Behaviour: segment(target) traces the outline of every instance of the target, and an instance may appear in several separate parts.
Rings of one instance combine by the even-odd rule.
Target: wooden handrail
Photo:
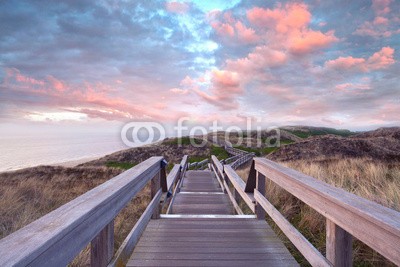
[[[254,196],[256,200],[263,208],[288,238],[296,247],[308,261],[312,266],[333,266],[312,244],[292,225],[286,219],[257,189],[256,188],[254,191]]]
[[[162,190],[160,189],[149,204],[131,231],[125,239],[120,247],[108,265],[108,267],[124,266],[129,259],[129,257],[134,249],[134,248],[138,242],[140,237],[147,225],[150,220],[153,213],[160,201],[162,194]]]
[[[117,215],[129,202],[154,177],[158,177],[157,193],[160,187],[160,172],[162,168],[162,157],[152,157],[93,189],[8,236],[0,240],[0,266],[24,266],[28,265],[41,266],[65,266],[91,241],[109,225]]]
[[[272,181],[308,205],[327,218],[327,258],[334,266],[347,266],[351,264],[351,243],[351,236],[355,237],[396,264],[400,266],[400,213],[371,201],[365,199],[301,173],[289,168],[280,165],[264,158],[255,158],[255,168],[258,173],[264,175]],[[263,200],[261,197],[256,195],[256,199]],[[254,183],[254,181],[248,181],[248,183]]]
[[[224,169],[223,171],[223,166],[216,156],[212,155],[211,158],[211,160],[220,176],[221,177],[223,177]]]
[[[250,209],[254,212],[255,212],[255,204],[254,206],[255,201],[253,193],[249,193],[245,192],[245,183],[242,179],[242,178],[238,176],[236,172],[232,168],[232,167],[228,165],[224,165],[224,171],[227,177],[234,187],[236,191],[240,194],[241,197]]]
[[[255,156],[255,153],[248,153],[243,155],[242,155],[231,164],[230,164],[233,169],[236,169],[249,161]]]

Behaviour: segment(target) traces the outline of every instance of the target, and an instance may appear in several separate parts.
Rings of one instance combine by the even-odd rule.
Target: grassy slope
[[[282,164],[328,183],[337,187],[343,188],[352,193],[371,200],[393,209],[400,211],[400,165],[387,164],[369,159],[360,159],[333,159],[329,161],[317,162],[300,160],[294,161],[287,161]],[[321,215],[282,189],[271,182],[267,181],[267,197],[272,204],[317,248],[325,254],[325,218]],[[354,266],[392,266],[394,265],[359,241],[355,241],[353,246],[354,250]],[[277,226],[267,217],[267,219],[279,236],[284,240],[286,245],[302,266],[309,266],[304,258],[291,243],[281,232]],[[247,179],[248,169],[239,171],[240,176],[245,180]]]
[[[51,167],[37,167],[10,173],[0,174],[0,238],[18,229],[109,179],[126,169],[154,155],[164,155],[170,163],[178,163],[184,154],[192,155],[190,162],[202,160],[215,153],[220,159],[229,157],[222,148],[210,145],[205,148],[195,148],[189,145],[187,138],[182,140],[183,147],[177,147],[177,140],[170,139],[158,146],[131,149],[113,154],[92,162],[73,168]],[[365,159],[339,161],[335,159],[331,161],[289,161],[285,162],[288,166],[299,170],[303,172],[382,204],[399,210],[400,196],[400,165],[390,165]],[[272,201],[303,233],[314,244],[322,251],[324,250],[325,234],[323,218],[295,199],[271,184],[267,186]],[[120,245],[123,239],[137,220],[149,201],[149,191],[147,187],[116,219],[116,248]],[[357,265],[373,266],[389,264],[364,246],[356,244],[355,257]],[[261,155],[267,155],[278,148],[253,148],[239,147]],[[73,264],[84,265],[88,263],[88,250],[86,249]],[[304,260],[288,242],[291,250],[305,266]]]

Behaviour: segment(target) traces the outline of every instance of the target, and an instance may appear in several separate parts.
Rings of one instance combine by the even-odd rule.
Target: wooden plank
[[[135,249],[135,250],[143,247],[145,249],[150,249],[163,248],[161,249],[170,248],[176,250],[174,251],[179,251],[179,248],[189,248],[194,250],[204,248],[217,249],[215,248],[232,249],[239,249],[237,250],[243,249],[243,251],[251,250],[264,249],[262,248],[269,249],[269,248],[273,249],[277,248],[280,249],[285,246],[283,244],[280,240],[270,240],[264,243],[262,242],[243,242],[239,243],[219,242],[195,242],[197,243],[189,242],[177,242],[169,240],[170,241],[159,242],[140,240]]]
[[[264,209],[286,236],[307,260],[312,266],[332,266],[318,250],[292,225],[286,219],[256,188],[254,194],[256,200]]]
[[[265,176],[261,173],[258,172],[256,175],[257,176],[256,189],[262,196],[265,196]],[[264,209],[259,205],[261,204],[257,202],[256,204],[255,211],[256,214],[258,219],[265,220],[265,216],[266,214]],[[254,193],[254,190],[253,191]]]
[[[114,250],[114,220],[113,220],[104,228],[100,232],[91,242],[91,258],[90,265],[94,267],[100,267],[107,266],[111,260],[113,256]]]
[[[135,252],[145,252],[154,253],[154,254],[163,252],[166,253],[173,253],[178,251],[182,253],[196,253],[203,254],[208,253],[206,254],[221,253],[245,253],[250,255],[252,254],[267,253],[271,253],[282,254],[281,245],[277,246],[274,242],[271,246],[264,246],[259,247],[255,246],[249,247],[244,248],[239,246],[237,247],[208,247],[206,244],[202,247],[193,247],[188,244],[185,246],[174,247],[172,246],[163,246],[165,247],[157,246],[138,246],[135,248]]]
[[[335,266],[342,267],[348,267],[353,265],[352,256],[352,236],[344,230],[328,219],[326,221],[326,256],[329,261]]]
[[[160,171],[162,157],[152,157],[97,187],[91,190],[12,234],[0,240],[0,249],[1,253],[0,262],[0,266],[26,265],[45,266],[62,266],[68,264],[102,229],[113,220],[113,219],[120,211],[147,183],[156,174]]]
[[[252,193],[247,193],[244,191],[245,187],[245,183],[229,165],[225,165],[225,172],[227,176],[233,185],[234,187],[239,193],[242,198],[250,209],[254,212],[255,212],[255,201],[254,197]]]
[[[225,179],[223,179],[223,183],[227,194],[228,194],[229,198],[234,209],[238,215],[242,215],[244,214],[237,202],[228,185],[226,182],[227,178],[228,179],[226,174],[224,174]]]
[[[123,242],[113,258],[107,267],[123,266],[129,259],[129,257],[132,253],[142,234],[151,218],[154,211],[159,204],[162,194],[162,190],[160,188],[155,196],[149,204],[133,228]]]
[[[182,170],[185,170],[187,167],[188,159],[188,155],[184,155],[184,156],[181,161],[180,164]]]
[[[217,171],[220,176],[220,177],[224,177],[223,176],[224,171],[223,166],[217,158],[217,157],[213,155],[211,156],[212,162],[216,168]]]
[[[254,193],[254,189],[256,188],[257,176],[257,172],[255,168],[255,162],[253,159],[251,166],[248,177],[245,188],[245,192],[250,193]]]
[[[180,164],[175,164],[173,168],[169,173],[167,177],[167,191],[169,192],[172,188],[178,178],[180,174]]]
[[[164,190],[160,185],[160,173],[157,173],[151,181],[151,197],[152,199],[155,198],[158,193],[160,189],[164,192]],[[159,219],[161,210],[160,203],[156,204],[153,210],[152,218],[155,219]]]
[[[277,266],[275,267],[284,266],[299,266],[294,260],[281,261],[283,260],[255,260],[251,261],[247,260],[226,260],[222,261],[208,260],[130,260],[127,265],[128,266],[166,266],[193,266],[191,267],[198,266],[230,266],[234,267],[235,266]]]
[[[220,185],[221,190],[225,193],[226,189],[224,187],[220,178],[216,169],[213,164],[211,164],[212,172],[213,170],[216,179]]]
[[[268,252],[260,253],[254,253],[250,254],[246,253],[217,253],[213,252],[203,253],[196,252],[192,253],[181,253],[180,251],[170,252],[160,252],[156,253],[140,252],[135,252],[132,256],[133,259],[138,260],[142,259],[145,260],[160,260],[164,259],[167,260],[213,260],[217,261],[226,260],[245,260],[249,261],[260,260],[281,260],[292,259],[292,256],[285,253],[280,253],[275,250],[273,254]]]
[[[257,171],[261,172],[274,182],[305,203],[323,215],[328,219],[394,263],[400,266],[400,223],[400,213],[373,202],[360,197],[338,188],[334,187],[316,179],[263,158],[255,158]]]

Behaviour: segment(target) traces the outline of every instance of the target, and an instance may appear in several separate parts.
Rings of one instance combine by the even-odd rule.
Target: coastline
[[[75,167],[78,165],[94,160],[96,160],[104,156],[104,155],[102,156],[90,157],[86,157],[81,159],[66,161],[58,163],[50,164],[47,166],[53,166],[70,167]]]

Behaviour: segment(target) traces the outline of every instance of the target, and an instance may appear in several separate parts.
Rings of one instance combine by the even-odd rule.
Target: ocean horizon
[[[72,161],[76,161],[104,156],[108,154],[128,148],[121,140],[120,137],[113,134],[100,136],[95,135],[69,136],[49,135],[51,136],[14,136],[0,137],[0,145],[1,149],[0,158],[0,172],[11,171],[42,165],[54,165]]]

